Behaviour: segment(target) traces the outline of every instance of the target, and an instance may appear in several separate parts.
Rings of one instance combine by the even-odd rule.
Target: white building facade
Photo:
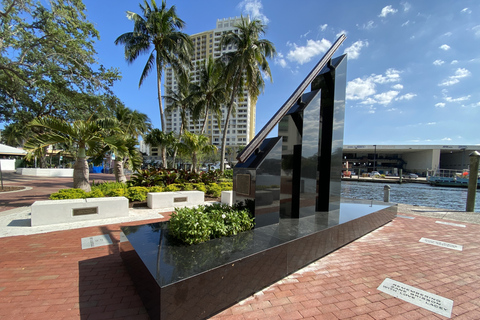
[[[232,46],[226,47],[220,45],[222,35],[230,31],[238,33],[238,29],[234,27],[241,22],[241,18],[236,17],[217,20],[215,29],[195,34],[190,36],[194,46],[194,52],[192,61],[194,66],[190,73],[191,81],[196,84],[200,79],[200,71],[210,55],[215,59],[220,58],[223,54],[235,50]],[[251,101],[247,91],[243,91],[236,100],[236,113],[231,115],[227,132],[226,146],[245,146],[252,140],[255,134],[255,122],[256,106]],[[208,136],[213,145],[220,147],[221,145],[224,123],[227,113],[227,107],[222,105],[222,124],[218,123],[215,115],[209,115],[205,128],[204,135]],[[177,109],[170,112],[165,112],[166,124],[166,132],[172,131],[179,134],[181,126],[181,119],[180,110]],[[174,73],[172,69],[168,68],[165,73],[165,93],[170,89],[174,91],[178,89]],[[191,117],[191,113],[187,111],[188,125],[187,130],[194,133],[199,134],[203,125],[203,118],[194,122]],[[171,103],[166,101],[165,105],[167,109]]]

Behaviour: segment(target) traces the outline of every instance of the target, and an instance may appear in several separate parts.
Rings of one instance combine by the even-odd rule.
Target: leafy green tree
[[[209,138],[203,135],[198,135],[191,133],[187,131],[183,135],[179,144],[178,143],[179,152],[185,156],[190,155],[192,163],[192,171],[195,172],[197,171],[197,162],[199,154],[213,152],[211,151],[216,151],[216,147],[210,144]]]
[[[112,83],[120,78],[117,69],[106,70],[103,66],[99,66],[95,58],[94,41],[99,38],[98,32],[86,18],[84,5],[81,0],[53,0],[48,2],[48,6],[44,6],[41,1],[29,0],[3,0],[0,10],[0,104],[0,122],[13,122],[25,125],[35,117],[52,116],[70,120],[88,117],[100,107],[102,94],[109,94]]]
[[[224,125],[221,152],[221,170],[224,171],[224,162],[226,147],[226,140],[230,117],[234,107],[235,99],[245,90],[249,92],[251,103],[256,103],[258,96],[264,89],[264,75],[272,79],[267,58],[275,57],[276,51],[274,46],[269,40],[259,38],[266,33],[266,26],[259,20],[255,20],[251,21],[247,18],[242,18],[241,22],[234,27],[239,29],[239,33],[229,32],[224,34],[221,40],[221,45],[226,46],[233,46],[237,50],[226,53],[223,57],[226,62],[226,80],[230,90],[230,97],[227,106],[227,113]]]
[[[31,120],[30,127],[39,127],[47,130],[39,134],[34,135],[26,142],[25,147],[32,152],[59,143],[64,143],[71,147],[75,147],[76,151],[76,160],[74,166],[73,187],[82,189],[88,192],[90,191],[89,176],[89,171],[87,161],[87,155],[99,155],[105,144],[110,145],[112,149],[120,148],[118,135],[111,136],[112,131],[119,132],[119,124],[117,120],[113,118],[100,119],[94,120],[78,120],[71,123],[61,119],[50,117],[44,117]]]
[[[224,69],[224,65],[220,59],[214,60],[210,55],[207,61],[206,60],[200,71],[200,83],[194,87],[192,94],[192,99],[195,103],[193,110],[193,118],[198,120],[202,115],[204,119],[202,128],[200,134],[204,134],[209,114],[211,113],[215,114],[219,127],[220,125],[222,116],[221,107],[227,100],[226,87],[224,82],[221,76]]]
[[[164,112],[162,104],[161,83],[162,73],[165,67],[169,65],[173,68],[176,74],[183,74],[189,65],[193,47],[190,37],[186,34],[181,32],[185,25],[184,21],[178,17],[175,6],[167,8],[166,1],[162,0],[162,4],[159,8],[154,0],[151,0],[151,5],[145,0],[144,5],[140,5],[141,15],[127,10],[127,17],[134,22],[134,30],[121,35],[115,40],[115,44],[120,44],[125,46],[125,57],[128,62],[132,63],[142,54],[150,54],[147,61],[140,78],[139,85],[140,87],[145,79],[156,66],[157,84],[157,93],[162,131],[166,128]],[[166,164],[166,150],[162,147],[162,155],[163,163]]]

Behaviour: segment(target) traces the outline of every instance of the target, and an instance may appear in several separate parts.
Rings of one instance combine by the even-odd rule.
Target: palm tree
[[[73,187],[82,189],[90,192],[89,173],[87,161],[87,155],[97,155],[105,144],[109,145],[113,148],[118,146],[118,136],[111,136],[111,132],[119,130],[119,124],[117,120],[113,118],[109,118],[93,120],[77,120],[70,124],[65,120],[52,117],[44,117],[42,118],[36,118],[30,122],[29,127],[46,129],[47,130],[32,137],[26,142],[25,147],[33,152],[53,144],[62,143],[66,143],[68,146],[75,147],[77,152],[74,166]]]
[[[175,6],[167,8],[165,0],[162,0],[161,8],[157,6],[155,0],[151,0],[151,5],[145,0],[144,5],[140,5],[142,15],[127,11],[127,17],[134,21],[134,30],[121,35],[115,40],[115,44],[121,44],[125,46],[125,57],[128,63],[133,63],[140,54],[149,53],[148,59],[140,78],[139,87],[156,65],[157,83],[157,97],[158,97],[162,131],[166,128],[164,112],[162,104],[161,85],[161,81],[163,69],[169,64],[177,74],[183,74],[190,63],[190,58],[193,51],[193,46],[189,36],[179,31],[184,28],[185,24],[177,15]],[[163,163],[166,164],[166,151],[162,147],[162,153]]]
[[[203,153],[214,152],[217,150],[215,146],[211,145],[209,138],[203,135],[197,135],[188,131],[184,133],[178,146],[180,153],[186,156],[191,156],[192,166],[192,171],[196,172],[198,156]]]
[[[113,109],[114,116],[119,122],[121,136],[115,145],[121,145],[121,148],[115,148],[115,150],[108,150],[114,152],[116,156],[114,162],[114,173],[117,182],[126,182],[127,180],[123,170],[126,163],[127,165],[133,169],[137,168],[141,165],[142,161],[140,153],[136,148],[139,136],[144,136],[147,131],[151,130],[151,125],[150,120],[146,114],[133,110],[133,111],[119,102]],[[123,138],[123,143],[120,142]]]
[[[170,132],[167,134],[160,130],[156,128],[147,133],[144,138],[145,143],[151,146],[157,146],[166,151],[168,148],[176,148],[176,138],[174,133]],[[167,163],[162,163],[162,167],[167,168]],[[165,161],[167,160],[167,157],[164,157]],[[175,160],[172,161],[175,163]]]
[[[182,136],[184,128],[187,131],[188,121],[187,123],[188,118],[187,115],[188,111],[192,110],[192,95],[191,93],[194,88],[194,86],[189,82],[187,77],[177,77],[178,90],[173,90],[169,88],[165,97],[166,100],[169,104],[166,109],[166,113],[176,111],[177,109],[180,111],[181,121],[179,136]]]
[[[204,133],[210,111],[213,112],[216,116],[218,124],[220,125],[222,116],[221,109],[221,105],[226,102],[226,88],[225,83],[221,78],[224,67],[221,60],[214,60],[211,56],[207,59],[200,72],[200,81],[198,85],[195,85],[192,95],[192,97],[195,102],[193,110],[193,118],[198,119],[203,115],[204,119],[202,128],[200,134]]]
[[[235,99],[242,93],[244,89],[249,93],[250,97],[251,103],[256,103],[258,96],[264,89],[264,85],[263,74],[272,80],[270,69],[266,58],[271,58],[275,56],[276,52],[274,45],[269,40],[259,38],[266,33],[266,26],[259,20],[255,20],[251,21],[247,18],[242,17],[241,22],[235,26],[240,31],[237,33],[229,32],[223,35],[221,42],[221,46],[233,46],[237,50],[227,53],[222,57],[226,63],[226,80],[230,88],[230,98],[227,107],[227,115],[225,120],[221,150],[221,170],[224,171],[224,163],[227,131],[231,114],[234,107]]]

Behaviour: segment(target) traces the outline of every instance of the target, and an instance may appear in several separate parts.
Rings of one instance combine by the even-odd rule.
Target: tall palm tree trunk
[[[86,157],[82,157],[78,156],[76,160],[74,165],[73,180],[73,187],[81,189],[87,192],[91,192],[91,187],[89,183],[89,172],[88,165],[86,159]]]
[[[127,180],[125,175],[124,172],[124,163],[123,159],[119,160],[115,159],[117,160],[114,160],[114,168],[115,178],[117,182],[127,183],[126,182]]]
[[[158,58],[158,54],[157,56],[156,66],[157,70],[157,93],[159,104],[159,109],[161,121],[161,127],[162,132],[165,132],[166,127],[164,114],[162,102],[161,89],[162,64],[162,63]],[[167,159],[166,150],[165,146],[161,145],[162,163],[162,167],[165,168],[167,167],[167,162],[166,164]]]
[[[202,126],[200,134],[203,134],[205,130],[207,121],[208,119],[208,117],[209,113],[207,108],[205,112],[204,122]]]
[[[227,117],[226,117],[223,135],[221,148],[220,169],[222,173],[223,173],[225,169],[224,166],[224,162],[226,151],[226,144],[227,132],[228,130],[230,117],[233,109],[233,105],[240,79],[237,79],[232,89],[232,92],[227,113]]]

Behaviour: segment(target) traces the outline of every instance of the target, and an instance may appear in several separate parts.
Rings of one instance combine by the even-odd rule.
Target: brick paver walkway
[[[468,224],[463,228],[435,223],[439,219],[416,216],[413,220],[399,217],[390,223],[295,273],[250,298],[225,310],[212,318],[217,320],[256,319],[446,319],[444,317],[383,293],[376,289],[386,277],[444,297],[454,301],[452,319],[480,319],[480,225]],[[0,238],[0,319],[83,319],[149,319],[123,264],[118,251],[119,225],[108,225],[27,236]],[[109,233],[113,241],[113,245],[82,250],[80,238]],[[463,252],[419,242],[422,237],[462,245]]]

